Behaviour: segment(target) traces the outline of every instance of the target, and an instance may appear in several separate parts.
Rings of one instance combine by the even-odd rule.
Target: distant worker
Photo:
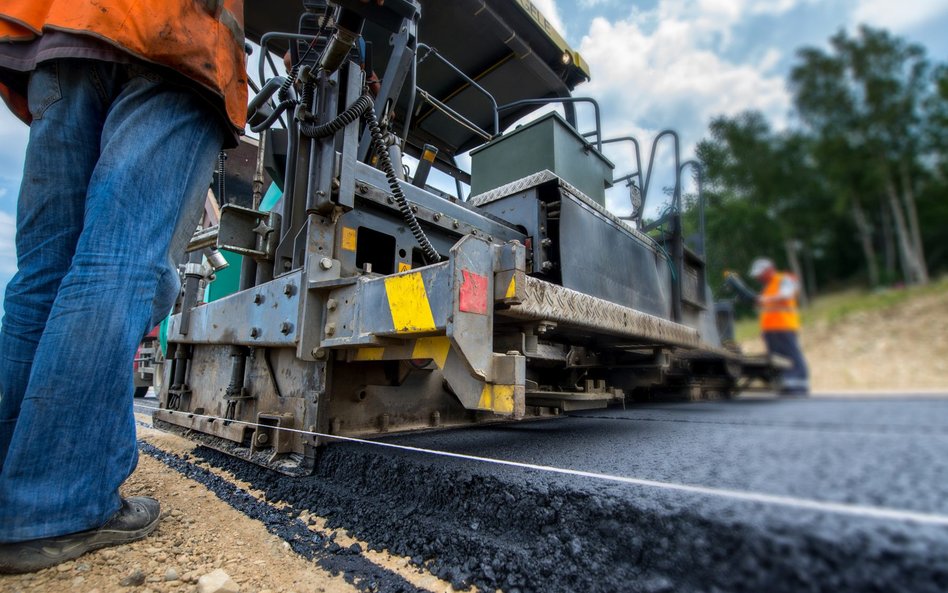
[[[146,497],[122,497],[118,489],[135,468],[138,456],[132,394],[132,360],[143,335],[169,313],[180,287],[176,265],[197,225],[220,148],[235,145],[246,116],[247,96],[242,0],[135,2],[127,0],[4,0],[0,9],[0,97],[30,128],[17,209],[16,240],[18,271],[6,288],[0,343],[0,572],[29,572],[52,566],[93,550],[143,538],[156,528],[160,515],[159,501]]]
[[[778,355],[788,360],[793,366],[781,373],[779,380],[779,391],[781,395],[807,395],[809,391],[809,377],[808,368],[799,341],[800,317],[798,308],[799,282],[793,274],[778,271],[772,261],[766,258],[757,258],[752,262],[749,275],[764,287],[759,295],[755,295],[743,282],[737,274],[730,272],[725,274],[729,285],[735,290],[742,299],[756,303],[759,311],[760,328],[769,354]]]

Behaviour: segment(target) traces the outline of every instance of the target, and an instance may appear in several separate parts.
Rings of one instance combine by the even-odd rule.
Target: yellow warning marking
[[[498,414],[512,414],[514,409],[514,385],[501,385],[485,384],[479,400],[478,409],[487,410],[491,410]]]
[[[515,276],[511,276],[511,279],[506,292],[505,297],[506,299],[512,298],[516,296],[516,285]]]
[[[424,160],[430,163],[434,161],[436,155],[433,151],[429,150],[425,150],[422,155],[422,160]]]
[[[359,348],[356,352],[354,360],[359,361],[374,361],[383,360],[384,354],[384,348],[380,347],[369,347],[365,348]]]
[[[399,262],[398,265],[398,273],[411,270],[411,264],[404,262]]]
[[[343,227],[342,232],[342,238],[341,245],[342,249],[349,251],[356,251],[357,245],[357,233],[355,229],[348,227]]]
[[[421,338],[416,341],[412,353],[412,359],[431,359],[435,362],[439,369],[443,369],[450,349],[450,342],[448,337],[444,336]]]
[[[432,331],[436,328],[421,272],[385,277],[385,287],[394,327],[395,333],[418,333]]]

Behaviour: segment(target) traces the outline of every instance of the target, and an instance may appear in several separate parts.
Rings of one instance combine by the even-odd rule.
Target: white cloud
[[[633,135],[642,143],[642,165],[646,168],[651,141],[660,130],[671,127],[681,134],[683,160],[693,154],[694,145],[706,134],[709,120],[716,115],[733,115],[749,109],[762,110],[778,128],[784,126],[790,106],[790,99],[783,76],[771,71],[781,55],[775,47],[753,63],[735,63],[721,57],[719,47],[746,15],[755,11],[785,10],[802,0],[785,0],[765,3],[761,0],[662,0],[652,14],[632,15],[629,19],[612,22],[597,17],[577,48],[591,67],[592,81],[577,89],[577,94],[593,96],[602,104],[603,124],[606,136]],[[653,207],[663,199],[661,189],[674,183],[668,143],[659,150],[648,203]],[[622,175],[633,170],[631,147],[611,147],[606,151],[616,162],[616,175]],[[626,192],[613,190],[609,198],[611,208],[624,214],[630,208]],[[642,23],[656,26],[648,30]]]
[[[16,259],[15,238],[15,220],[13,216],[5,212],[0,211],[0,282],[4,282],[17,271]]]
[[[853,13],[853,19],[858,23],[863,23],[888,28],[898,31],[902,31],[924,23],[929,19],[946,12],[946,5],[943,1],[935,0],[900,0],[896,5],[889,0],[858,0]]]

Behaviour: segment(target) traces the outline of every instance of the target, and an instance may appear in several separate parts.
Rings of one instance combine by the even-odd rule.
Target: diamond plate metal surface
[[[524,286],[524,298],[522,303],[497,312],[498,315],[526,320],[551,321],[574,328],[578,328],[608,335],[639,339],[648,344],[670,345],[696,349],[700,343],[698,332],[689,327],[604,300],[528,276]]]
[[[544,170],[509,183],[494,189],[469,198],[468,203],[475,206],[480,206],[526,190],[550,181],[556,181],[560,187],[576,199],[608,219],[617,226],[636,236],[649,245],[655,245],[654,241],[648,236],[630,225],[587,196],[580,190],[549,170]]]

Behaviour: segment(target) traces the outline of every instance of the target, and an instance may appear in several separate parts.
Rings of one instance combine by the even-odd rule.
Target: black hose
[[[278,104],[272,113],[268,117],[258,124],[250,127],[251,131],[255,133],[259,133],[270,127],[281,115],[285,111],[289,108],[295,106],[297,102],[291,99],[287,99]]]
[[[300,133],[311,138],[322,138],[334,135],[363,115],[366,119],[378,160],[379,167],[385,174],[391,191],[406,224],[421,248],[425,262],[430,263],[440,262],[441,258],[428,239],[416,218],[400,186],[385,143],[385,137],[378,123],[374,109],[374,102],[368,94],[364,94],[338,116],[329,122],[319,125],[303,122],[299,124]]]
[[[373,103],[372,99],[367,95],[362,95],[353,104],[331,121],[324,124],[316,124],[305,122],[300,122],[299,127],[301,134],[310,138],[317,139],[333,136],[338,132],[364,115],[372,111]]]
[[[369,128],[378,159],[378,164],[385,174],[394,198],[403,217],[411,232],[421,248],[425,263],[436,263],[442,260],[428,239],[420,226],[405,197],[400,186],[385,143],[385,138],[377,120],[374,110],[370,108],[366,114]]]

